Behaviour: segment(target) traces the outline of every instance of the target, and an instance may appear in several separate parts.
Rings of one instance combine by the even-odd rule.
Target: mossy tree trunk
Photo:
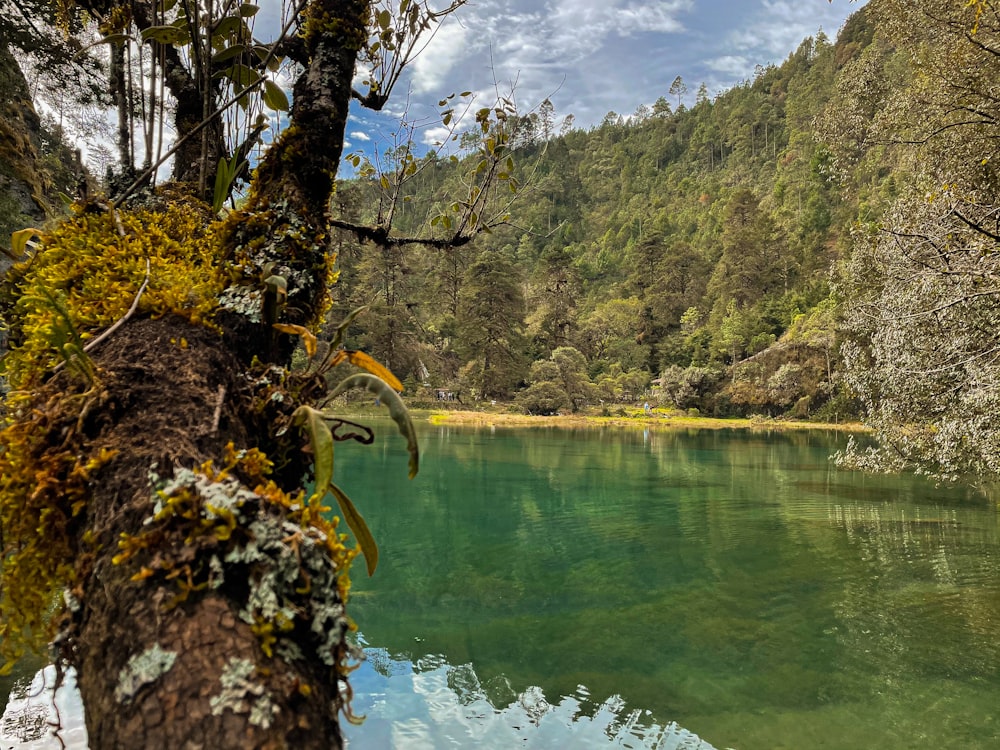
[[[303,71],[295,85],[292,124],[267,153],[245,208],[200,241],[204,274],[223,273],[223,307],[202,316],[168,306],[132,316],[105,341],[85,354],[64,348],[65,362],[56,372],[21,372],[18,398],[9,400],[4,462],[5,541],[12,565],[45,572],[39,590],[53,594],[69,581],[57,642],[59,655],[78,672],[91,748],[329,748],[341,746],[338,715],[345,707],[347,621],[342,608],[351,556],[300,488],[311,464],[289,415],[302,403],[314,402],[325,391],[322,378],[299,378],[285,369],[294,341],[259,320],[262,281],[279,274],[287,285],[282,323],[313,325],[321,315],[331,264],[326,236],[327,208],[342,150],[356,56],[367,35],[368,0],[312,0],[304,10]],[[36,265],[15,277],[7,312],[16,345],[29,348],[29,322],[18,311],[39,281],[48,247],[44,239]],[[123,209],[109,211],[110,245],[141,242]],[[17,519],[30,516],[37,536],[17,540]],[[29,611],[16,598],[31,593],[7,590],[6,611]],[[24,631],[39,630],[48,615],[21,616]],[[17,493],[29,498],[17,517],[7,514]],[[155,211],[170,211],[171,194],[161,192]],[[161,281],[154,262],[147,298]],[[66,280],[65,295],[71,297],[80,281]],[[7,623],[0,636],[10,635],[18,623]]]

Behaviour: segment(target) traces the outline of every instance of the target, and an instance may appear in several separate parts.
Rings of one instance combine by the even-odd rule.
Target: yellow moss
[[[67,334],[76,333],[83,342],[125,315],[132,304],[146,276],[146,264],[149,260],[149,283],[140,300],[137,313],[156,316],[178,314],[197,324],[207,322],[223,286],[224,277],[215,227],[205,227],[202,212],[188,202],[178,202],[161,212],[146,211],[81,212],[45,234],[35,257],[14,267],[11,273],[21,289],[11,317],[19,322],[14,337],[19,341],[4,361],[13,388],[29,387],[44,372],[65,357],[60,344]],[[52,298],[65,308],[72,331],[67,331],[65,318],[52,302]],[[117,218],[125,235],[120,236]]]
[[[90,475],[113,458],[115,452],[102,450],[89,459],[63,447],[53,447],[46,442],[47,420],[39,411],[31,418],[10,424],[0,432],[0,505],[0,527],[3,531],[3,563],[0,572],[0,673],[9,668],[26,651],[39,651],[54,636],[53,604],[62,589],[72,582],[77,557],[69,527],[73,518],[85,507]]]

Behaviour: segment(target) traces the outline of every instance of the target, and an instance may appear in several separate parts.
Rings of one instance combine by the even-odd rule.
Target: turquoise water
[[[423,456],[420,476],[407,481],[405,444],[389,423],[380,423],[376,445],[337,444],[337,479],[365,515],[382,550],[379,569],[371,580],[357,564],[350,607],[369,657],[353,677],[355,711],[369,716],[364,726],[347,730],[351,750],[467,748],[779,749],[1000,748],[1000,526],[997,508],[968,490],[938,487],[915,477],[875,477],[839,469],[827,459],[844,438],[821,433],[508,430],[421,426]]]
[[[676,725],[718,748],[773,750],[780,748],[1000,748],[1000,533],[997,509],[967,489],[941,488],[915,477],[875,477],[839,469],[827,457],[844,442],[839,435],[797,433],[498,430],[441,427],[425,429],[423,470],[413,483],[406,480],[402,441],[394,438],[373,449],[345,445],[338,454],[337,474],[368,519],[383,552],[375,578],[356,575],[351,610],[382,669],[369,666],[359,677],[358,710],[373,715],[369,724],[351,732],[352,748],[384,748],[394,726],[397,747],[506,746],[509,727],[523,725],[530,708],[563,730],[534,747],[574,746],[573,733],[589,726],[587,746],[696,747],[696,740],[677,738]],[[455,688],[425,701],[418,679],[450,674]]]

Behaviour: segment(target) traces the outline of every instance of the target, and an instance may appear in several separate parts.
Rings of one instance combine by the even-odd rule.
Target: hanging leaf
[[[100,44],[115,44],[124,43],[132,39],[128,34],[120,33],[114,33],[103,37],[97,42]]]
[[[274,323],[273,327],[281,332],[293,335],[297,335],[301,337],[308,357],[311,359],[316,355],[318,339],[309,329],[299,325],[278,323]]]
[[[403,391],[403,384],[399,382],[399,378],[392,374],[391,370],[373,357],[361,352],[348,349],[346,351],[348,361],[353,365],[369,372],[381,378],[395,390],[399,391]]]
[[[264,104],[268,107],[277,111],[284,112],[288,111],[289,107],[289,101],[284,91],[276,83],[269,79],[265,79],[264,83],[263,98]]]
[[[233,34],[246,28],[241,17],[237,15],[235,16],[226,16],[219,20],[215,26],[213,32],[213,39],[218,38],[226,38]],[[248,32],[245,36],[248,38],[250,36]]]
[[[350,312],[344,320],[338,325],[331,343],[331,348],[336,349],[342,344],[344,334],[346,330],[357,317],[368,309],[367,304]]]
[[[329,396],[328,401],[355,387],[363,388],[374,394],[389,410],[390,415],[395,422],[400,433],[407,441],[407,446],[409,454],[409,479],[414,478],[419,470],[419,449],[414,427],[405,405],[397,392],[383,380],[374,375],[366,373],[358,373],[342,380]]]
[[[271,54],[271,48],[265,45],[255,44],[252,48],[254,52],[262,62],[267,60],[267,67],[269,71],[276,72],[280,67],[283,57]]]
[[[27,228],[12,233],[11,238],[12,257],[18,260],[23,256],[32,238],[41,236],[42,232],[35,228]]]
[[[351,364],[379,377],[395,390],[400,392],[404,390],[404,386],[390,370],[369,355],[362,351],[346,350],[347,357]]]
[[[247,46],[240,44],[236,44],[227,47],[217,54],[213,55],[212,60],[213,65],[243,55],[247,50]]]
[[[336,499],[340,508],[345,521],[355,536],[362,553],[364,555],[369,576],[373,575],[378,563],[378,547],[364,519],[347,495],[335,484],[331,483],[329,489]]]
[[[304,405],[297,408],[291,417],[293,425],[300,427],[308,434],[313,455],[314,474],[315,480],[314,493],[311,499],[322,499],[332,481],[334,462],[334,443],[331,430],[324,420],[321,412],[308,406]]]
[[[260,9],[259,6],[249,3],[242,3],[239,9],[239,15],[244,18],[252,17],[258,13]]]
[[[258,82],[261,77],[259,73],[248,66],[241,64],[236,64],[226,69],[216,76],[226,76],[241,88],[244,88]]]

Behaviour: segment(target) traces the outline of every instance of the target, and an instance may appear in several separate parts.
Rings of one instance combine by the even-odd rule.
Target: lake
[[[355,711],[369,716],[364,726],[347,728],[350,749],[522,747],[776,750],[780,748],[987,748],[1000,746],[1000,527],[997,507],[968,489],[936,487],[922,478],[867,475],[838,468],[827,458],[846,441],[841,435],[816,432],[500,429],[421,425],[422,473],[407,481],[405,445],[388,423],[379,423],[383,436],[374,446],[338,444],[336,476],[366,517],[381,548],[379,570],[368,580],[360,561],[355,570],[350,608],[369,658],[354,675]]]

